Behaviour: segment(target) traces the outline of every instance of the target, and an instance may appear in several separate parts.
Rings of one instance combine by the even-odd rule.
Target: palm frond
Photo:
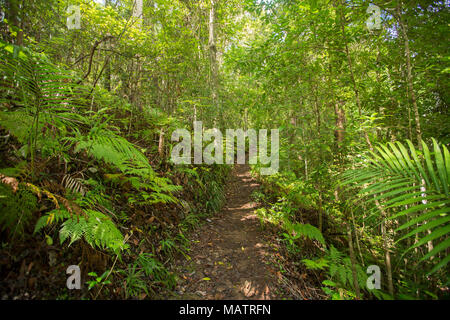
[[[356,169],[348,171],[342,174],[342,186],[359,189],[357,198],[366,199],[368,204],[378,200],[383,209],[390,213],[388,219],[392,220],[406,217],[406,223],[402,220],[401,224],[395,231],[400,234],[397,241],[401,241],[414,236],[420,235],[415,244],[407,248],[406,252],[434,240],[435,248],[423,257],[422,261],[435,257],[440,257],[433,260],[434,265],[429,273],[433,273],[448,264],[449,260],[447,253],[450,248],[448,238],[450,230],[450,209],[449,186],[450,158],[448,150],[444,145],[439,145],[436,140],[432,138],[433,153],[422,140],[421,144],[423,152],[419,152],[408,139],[406,146],[399,142],[381,145]]]

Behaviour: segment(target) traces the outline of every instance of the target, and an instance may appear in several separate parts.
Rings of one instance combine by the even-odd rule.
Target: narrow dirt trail
[[[276,272],[269,262],[273,249],[261,231],[259,221],[254,212],[256,205],[251,199],[251,194],[259,185],[251,176],[248,165],[236,165],[231,180],[227,185],[226,204],[219,214],[209,220],[191,239],[192,243],[190,254],[191,260],[185,260],[181,262],[180,280],[177,291],[181,299],[281,299],[282,295],[277,288]]]

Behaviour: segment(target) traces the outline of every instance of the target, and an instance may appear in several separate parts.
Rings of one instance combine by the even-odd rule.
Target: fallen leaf
[[[19,185],[18,181],[14,178],[5,176],[1,174],[0,175],[0,182],[8,185],[12,188],[14,193],[18,190]]]

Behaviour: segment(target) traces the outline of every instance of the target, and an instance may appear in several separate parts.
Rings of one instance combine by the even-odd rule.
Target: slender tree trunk
[[[352,60],[350,55],[348,46],[345,33],[344,18],[344,16],[342,16],[341,23],[341,27],[344,39],[346,56],[347,58],[348,65],[354,92],[355,96],[356,103],[358,108],[358,114],[361,119],[362,115],[362,109],[359,92],[354,74]],[[372,145],[368,135],[367,130],[363,130],[363,133],[366,141],[368,145],[372,148]]]
[[[112,88],[111,85],[112,70],[111,69],[111,63],[110,59],[109,59],[105,68],[105,86],[106,90],[110,92]],[[109,39],[105,41],[105,46],[107,49],[111,49],[112,46],[111,43],[110,39]],[[105,6],[109,6],[111,0],[105,0]]]
[[[314,103],[316,115],[316,119],[317,131],[319,139],[320,141],[321,137],[321,120],[320,107],[318,101],[318,90],[317,85],[314,85],[313,88]]]
[[[378,52],[376,64],[377,65],[376,69],[377,89],[377,97],[381,97],[382,92],[381,91],[381,84],[382,84],[380,72],[380,62],[381,54],[380,49]],[[382,104],[378,102],[378,112],[379,116],[384,117],[384,108]],[[381,140],[382,138],[382,129],[378,127],[377,128],[377,140]]]
[[[318,205],[319,213],[319,229],[322,234],[323,231],[323,212],[322,208],[323,204],[322,195],[321,191],[319,189],[319,201]]]
[[[340,154],[341,152],[342,145],[344,138],[345,130],[344,126],[345,120],[345,112],[341,106],[341,102],[335,102],[334,106],[335,116],[335,122],[336,128],[334,133],[335,137],[336,146],[339,151]]]
[[[350,207],[352,222],[352,224],[355,231],[355,239],[356,245],[361,262],[362,266],[364,266],[365,265],[361,249],[360,244],[358,233],[358,231],[356,228],[355,218],[352,207],[351,209]]]
[[[210,84],[213,107],[215,108],[216,115],[215,118],[215,123],[217,123],[217,118],[221,119],[222,115],[218,101],[218,75],[217,52],[216,38],[215,19],[216,14],[215,9],[215,0],[210,0],[209,25],[209,43],[210,69]]]
[[[350,222],[346,222],[347,228],[347,236],[350,255],[350,258],[352,266],[352,272],[354,287],[356,295],[356,297],[359,301],[360,297],[360,289],[357,276],[356,265],[356,260],[353,246],[352,233]]]
[[[421,151],[422,149],[421,143],[422,139],[422,136],[419,112],[416,99],[416,95],[413,86],[413,82],[411,61],[411,57],[409,45],[409,39],[407,33],[407,27],[402,19],[401,10],[401,1],[397,8],[397,17],[400,27],[404,41],[405,56],[406,60],[407,74],[406,73],[409,95],[415,116],[416,132],[416,137],[418,142],[418,146]]]
[[[136,103],[138,108],[138,110],[142,111],[142,107],[140,99],[141,75],[142,68],[142,64],[139,53],[137,57],[136,73],[137,71],[136,83],[135,87],[137,95]],[[134,4],[133,15],[136,20],[137,18],[136,26],[138,29],[142,29],[142,24],[144,16],[143,15],[143,0],[135,0]]]
[[[19,17],[20,5],[20,1],[18,0],[9,0],[9,7],[10,17],[7,18],[10,19],[10,20],[13,26],[17,28],[17,35],[15,44],[19,46],[23,46],[23,32],[21,29],[21,24],[23,23],[19,23],[20,19]]]
[[[161,128],[159,137],[159,141],[158,150],[159,156],[161,160],[164,158],[164,139],[165,135],[164,128]]]
[[[134,0],[133,7],[133,16],[136,20],[135,26],[140,29],[142,27],[143,11],[143,0]]]
[[[306,154],[304,157],[305,169],[305,181],[309,180],[308,179],[308,162]]]
[[[419,111],[418,109],[416,97],[413,85],[412,69],[411,62],[411,57],[409,45],[409,39],[407,33],[407,27],[405,23],[402,19],[402,2],[400,1],[396,8],[397,12],[397,20],[398,20],[404,41],[405,54],[407,71],[407,77],[408,91],[413,109],[415,118],[417,143],[419,150],[423,151],[422,142],[422,136]],[[432,241],[427,241],[428,252],[432,251],[434,246]],[[426,193],[425,181],[422,179],[422,185],[421,190]],[[428,230],[428,234],[430,234],[432,230]],[[426,199],[425,202],[426,205]]]
[[[389,292],[393,297],[394,293],[393,283],[392,276],[392,272],[390,255],[389,250],[388,238],[386,230],[385,217],[381,224],[381,230],[385,255],[385,261],[387,274],[388,284],[388,288]]]

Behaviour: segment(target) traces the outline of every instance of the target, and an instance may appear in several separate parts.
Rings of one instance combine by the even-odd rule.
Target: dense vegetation
[[[0,24],[0,164],[1,296],[8,298],[92,298],[159,298],[174,289],[177,279],[171,268],[177,256],[189,257],[189,234],[205,217],[218,211],[224,202],[224,187],[231,165],[175,165],[170,161],[172,131],[181,128],[192,129],[194,120],[201,120],[206,128],[280,129],[280,171],[273,175],[260,175],[260,165],[251,166],[263,187],[252,196],[261,204],[256,211],[263,227],[278,234],[294,267],[314,278],[327,299],[437,299],[449,296],[450,206],[449,188],[450,174],[449,60],[448,37],[449,1],[372,1],[380,10],[380,28],[367,28],[367,19],[375,19],[367,1],[283,0],[264,1],[242,0],[144,0],[141,15],[138,0],[72,1],[11,0],[0,2],[5,18]],[[70,263],[82,266],[89,289],[74,294],[58,284],[65,283],[65,270]],[[371,290],[366,285],[368,265],[381,267],[382,289]],[[71,28],[74,12],[68,6],[80,7],[81,28]]]

